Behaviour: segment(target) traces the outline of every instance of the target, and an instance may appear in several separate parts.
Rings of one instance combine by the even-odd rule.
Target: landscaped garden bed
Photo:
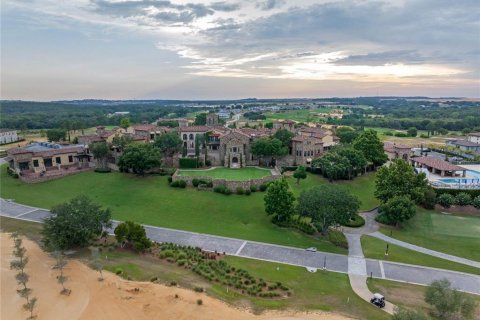
[[[254,167],[248,167],[236,169],[224,168],[220,167],[213,168],[204,170],[186,169],[179,169],[176,174],[180,177],[208,177],[212,179],[224,179],[230,181],[245,181],[253,179],[259,179],[268,176],[272,175],[270,169],[266,169]]]
[[[203,251],[199,248],[181,246],[170,243],[165,243],[152,248],[152,254],[159,257],[161,259],[184,268],[189,269],[209,281],[219,283],[241,293],[266,298],[285,298],[291,295],[290,289],[279,282],[268,282],[260,278],[256,278],[250,275],[248,271],[230,266],[229,264],[222,260],[223,255],[219,253],[211,253]]]

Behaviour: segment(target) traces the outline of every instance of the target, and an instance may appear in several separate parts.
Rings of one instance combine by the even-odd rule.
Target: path
[[[361,238],[361,234],[346,233],[345,235],[347,239],[349,248],[348,263],[348,274],[352,290],[365,301],[369,302],[373,295],[373,294],[369,289],[367,285],[367,262],[363,254],[360,238]],[[388,313],[393,315],[395,306],[391,303],[385,300],[385,306],[383,310]]]
[[[211,235],[151,226],[145,226],[148,237],[155,241],[162,242],[171,242],[183,245],[198,246],[205,250],[224,252],[231,255],[304,267],[321,269],[325,266],[328,271],[348,273],[348,257],[344,255],[322,252],[310,252],[303,249],[232,238]],[[449,279],[454,287],[460,290],[480,295],[480,276],[469,274],[431,268],[370,259],[366,259],[366,274],[375,277],[389,280],[427,285],[434,280],[444,278]],[[0,199],[0,215],[28,221],[42,222],[42,219],[50,215],[49,211],[44,209],[31,207]]]
[[[459,257],[440,252],[432,250],[392,238],[378,231],[376,231],[367,235],[377,238],[395,245],[403,247],[412,250],[429,255],[459,263],[475,267],[480,268],[480,262]]]

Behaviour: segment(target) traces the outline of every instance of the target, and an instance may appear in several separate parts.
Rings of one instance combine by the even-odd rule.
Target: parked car
[[[317,251],[317,248],[313,247],[310,247],[306,249],[306,251],[315,252]]]
[[[371,299],[370,302],[375,305],[381,308],[385,307],[385,300],[384,296],[378,293],[374,293],[374,295]]]

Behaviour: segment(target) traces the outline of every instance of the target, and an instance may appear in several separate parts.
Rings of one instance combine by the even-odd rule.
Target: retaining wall
[[[258,188],[263,184],[268,182],[273,181],[281,177],[281,174],[277,174],[268,176],[262,178],[245,180],[241,181],[237,181],[215,178],[210,177],[212,176],[179,176],[178,173],[179,170],[177,170],[172,177],[173,182],[182,180],[186,182],[188,186],[193,186],[192,182],[193,179],[202,180],[213,183],[213,188],[221,186],[225,186],[233,192],[236,192],[237,188],[241,188],[245,190],[250,189],[251,186],[255,186]]]

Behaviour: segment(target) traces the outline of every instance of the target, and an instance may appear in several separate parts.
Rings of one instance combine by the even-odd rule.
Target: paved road
[[[327,270],[337,272],[348,273],[348,256],[322,252],[308,252],[303,249],[223,237],[151,226],[145,226],[148,237],[155,241],[162,242],[171,242],[183,245],[198,246],[205,250],[224,252],[230,255],[294,265],[321,269],[325,266]],[[480,276],[444,270],[403,264],[370,259],[366,259],[366,273],[374,277],[390,280],[415,283],[425,285],[436,279],[446,278],[450,280],[455,288],[480,295]],[[40,222],[51,213],[47,210],[21,205],[0,199],[0,215],[29,221]]]

